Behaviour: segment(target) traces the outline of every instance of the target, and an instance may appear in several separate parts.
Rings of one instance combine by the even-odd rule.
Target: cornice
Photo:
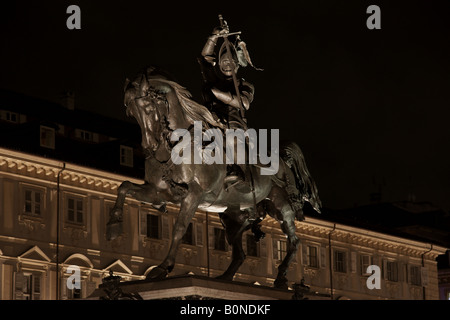
[[[330,236],[334,245],[340,245],[356,247],[361,247],[414,257],[422,257],[423,254],[425,259],[434,260],[440,255],[445,253],[447,249],[443,247],[424,242],[409,239],[356,227],[338,224],[318,219],[307,217],[305,221],[300,222],[296,221],[297,234],[302,238],[306,238],[310,237],[322,239],[324,241],[328,242]],[[269,230],[276,233],[282,233],[278,222],[272,218],[267,218],[260,224],[266,229],[265,232]]]
[[[118,188],[123,181],[130,181],[134,183],[142,184],[143,181],[124,176],[73,164],[61,162],[11,150],[0,148],[0,172],[14,176],[25,177],[32,181],[44,181],[51,184],[56,184],[59,173],[61,186],[67,186],[100,192],[110,194],[116,194]]]

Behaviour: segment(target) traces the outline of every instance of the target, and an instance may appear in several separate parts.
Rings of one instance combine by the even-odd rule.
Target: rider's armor
[[[223,123],[230,129],[240,129],[247,130],[247,122],[243,114],[244,110],[248,110],[253,99],[254,93],[254,86],[243,79],[239,79],[237,84],[241,100],[240,102],[235,90],[233,78],[225,73],[221,67],[229,56],[226,47],[222,44],[218,57],[215,52],[216,47],[219,36],[213,33],[208,39],[201,53],[201,57],[198,60],[200,65],[203,78],[203,97],[205,104],[212,113]],[[245,164],[239,165],[233,164],[228,167],[225,183],[234,185],[245,181]],[[233,61],[230,65],[235,67],[235,72],[237,71],[238,61],[236,52],[231,45],[231,54]],[[241,111],[241,106],[245,109]],[[240,142],[245,144],[245,141]]]

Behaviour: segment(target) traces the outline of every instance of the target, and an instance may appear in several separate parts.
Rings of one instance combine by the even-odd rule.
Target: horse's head
[[[168,114],[168,103],[167,95],[171,90],[170,86],[162,82],[158,81],[158,77],[150,76],[156,68],[149,67],[138,75],[133,82],[127,79],[125,86],[125,92],[124,103],[126,107],[126,112],[128,116],[133,116],[140,126],[142,135],[142,146],[145,150],[156,151],[160,144],[161,134],[165,127]],[[161,79],[165,77],[160,75]]]
[[[224,129],[224,125],[215,120],[213,116],[207,108],[191,99],[191,94],[183,87],[174,81],[163,71],[155,67],[149,67],[142,72],[132,81],[127,80],[125,86],[125,92],[124,103],[127,109],[127,115],[132,116],[136,119],[141,128],[142,138],[142,145],[145,150],[152,151],[156,151],[168,131],[172,131],[181,128],[186,129],[196,121],[201,121],[206,128],[212,126]]]

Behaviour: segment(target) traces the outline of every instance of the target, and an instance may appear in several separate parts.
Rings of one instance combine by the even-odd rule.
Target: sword
[[[235,32],[222,34],[216,35],[219,37],[223,37],[225,38],[229,36],[235,35],[239,35],[243,32],[239,31],[237,32]]]
[[[237,79],[235,71],[235,62],[231,55],[230,44],[228,38],[229,35],[232,35],[228,32],[223,36],[227,51],[228,59],[233,64],[232,71],[232,76],[235,89],[238,100],[241,116],[245,120],[244,113],[244,109],[242,103],[240,92],[238,86]],[[249,173],[251,182],[251,190],[253,198],[254,212],[249,214],[249,218],[252,222],[256,221],[257,207],[255,189],[255,185],[253,175],[251,171],[251,168],[248,162],[246,162],[246,168]],[[222,28],[229,30],[226,22],[223,18],[223,16],[219,14],[219,20]],[[239,35],[242,32],[238,32]],[[246,225],[244,223],[243,227]]]

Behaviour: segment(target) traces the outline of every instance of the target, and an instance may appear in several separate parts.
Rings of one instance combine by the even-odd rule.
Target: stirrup
[[[236,188],[239,192],[246,193],[251,192],[251,188],[247,181],[243,180],[238,177],[238,178],[234,180],[230,178],[228,182],[226,178],[224,180],[225,186],[225,190],[227,191],[232,188]]]
[[[234,183],[232,184],[239,182],[239,180],[241,180],[239,176],[237,175],[229,175],[224,178],[224,183],[228,184],[229,183]]]

